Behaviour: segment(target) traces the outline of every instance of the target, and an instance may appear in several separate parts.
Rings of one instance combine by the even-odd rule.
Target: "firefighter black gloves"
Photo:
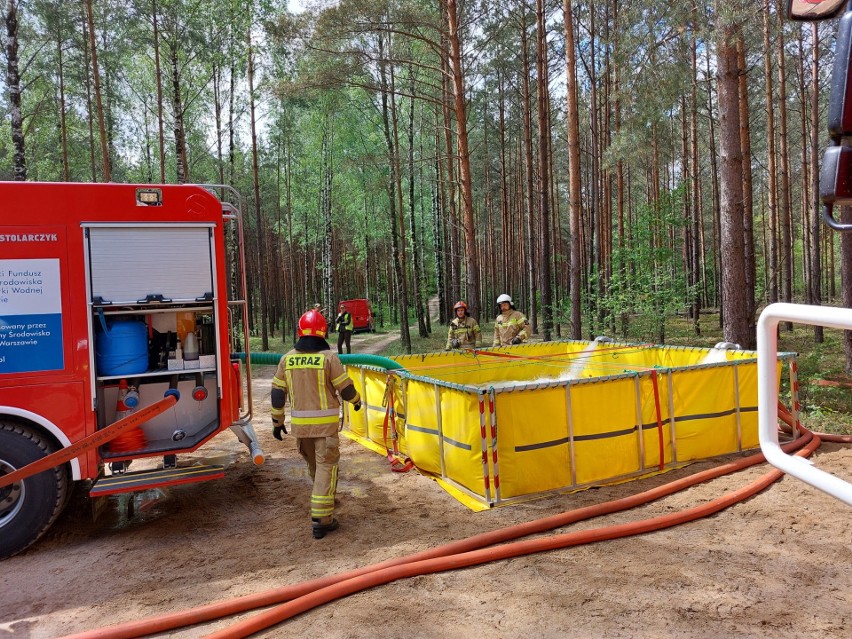
[[[460,348],[461,344],[460,340],[456,339],[453,339],[451,342],[452,347],[455,348]]]
[[[516,337],[512,339],[511,344],[513,345],[517,345],[522,343],[522,341],[520,338]]]
[[[284,435],[289,433],[283,423],[280,423],[277,419],[273,418],[273,435],[278,441],[283,441],[282,431]]]

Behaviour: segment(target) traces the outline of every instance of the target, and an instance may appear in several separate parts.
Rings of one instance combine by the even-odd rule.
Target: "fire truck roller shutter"
[[[149,295],[161,295],[165,301],[194,301],[213,293],[212,224],[175,224],[167,226],[157,225],[89,225],[86,230],[92,300],[99,298],[106,302],[127,304],[146,299]]]

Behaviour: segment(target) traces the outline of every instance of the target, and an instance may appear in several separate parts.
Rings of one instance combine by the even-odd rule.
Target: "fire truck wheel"
[[[20,552],[36,541],[51,525],[66,504],[71,485],[67,463],[37,474],[14,484],[0,488],[0,560]],[[33,428],[11,421],[0,420],[0,475],[5,475],[45,456],[55,451],[57,446]]]

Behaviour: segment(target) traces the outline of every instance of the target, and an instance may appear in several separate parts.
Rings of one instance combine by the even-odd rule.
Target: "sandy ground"
[[[41,541],[24,553],[0,563],[0,637],[50,638],[254,593],[416,552],[482,532],[635,493],[714,465],[705,462],[659,477],[474,514],[422,474],[392,474],[385,459],[343,438],[337,512],[342,527],[322,540],[311,539],[309,516],[310,480],[290,438],[281,444],[271,437],[267,387],[273,368],[255,369],[256,428],[268,458],[262,467],[252,466],[246,449],[227,432],[199,450],[193,459],[226,464],[225,479],[114,499],[94,522],[90,506],[79,488],[63,516]],[[672,637],[850,638],[852,629],[852,509],[794,479],[784,478],[757,496],[706,519],[641,536],[499,561],[478,567],[405,579],[344,598],[296,617],[258,635],[265,637],[373,638]],[[642,519],[694,506],[747,484],[767,470],[763,465],[686,491],[643,507],[555,531],[565,532]],[[852,448],[825,443],[814,458],[820,467],[852,479]],[[244,615],[155,636],[194,639],[227,626]],[[355,352],[375,349],[382,335],[354,339]],[[128,518],[127,505],[132,499],[136,512]]]

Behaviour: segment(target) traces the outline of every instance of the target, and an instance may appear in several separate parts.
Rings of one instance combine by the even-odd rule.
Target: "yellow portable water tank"
[[[691,461],[758,447],[756,351],[570,341],[531,344],[469,352],[448,352],[393,357],[405,370],[388,372],[371,366],[349,366],[350,375],[362,396],[366,410],[346,412],[347,433],[371,447],[383,450],[396,446],[401,454],[409,456],[420,471],[432,475],[471,508],[482,509],[552,491],[574,490],[676,468]],[[395,383],[393,419],[387,420],[386,392],[390,375]],[[779,384],[782,361],[794,362],[794,353],[779,353]]]

